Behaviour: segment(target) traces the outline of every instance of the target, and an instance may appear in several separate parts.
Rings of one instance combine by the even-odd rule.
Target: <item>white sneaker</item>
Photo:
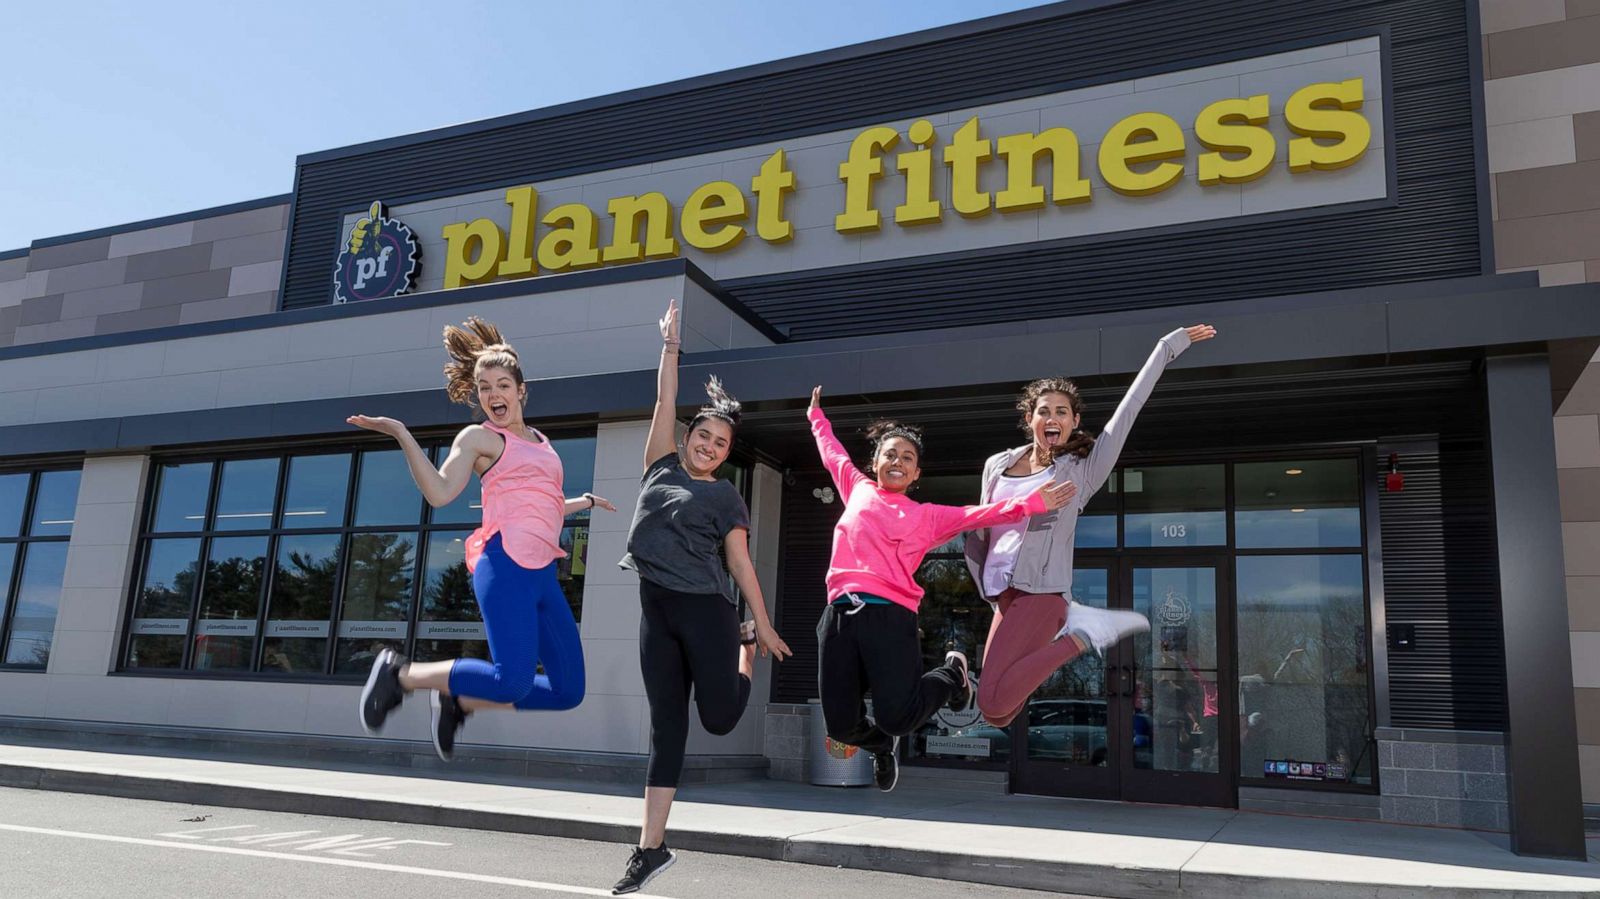
[[[1146,616],[1136,612],[1120,610],[1107,610],[1070,601],[1066,622],[1054,639],[1059,640],[1071,635],[1080,637],[1093,648],[1096,653],[1103,656],[1106,651],[1128,636],[1149,631],[1150,625]]]

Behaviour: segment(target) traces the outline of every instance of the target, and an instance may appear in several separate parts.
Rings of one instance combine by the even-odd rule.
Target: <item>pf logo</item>
[[[383,216],[382,202],[373,202],[366,217],[356,221],[344,238],[336,265],[334,293],[336,303],[387,298],[402,294],[411,287],[418,265],[419,244],[413,231],[401,221]]]

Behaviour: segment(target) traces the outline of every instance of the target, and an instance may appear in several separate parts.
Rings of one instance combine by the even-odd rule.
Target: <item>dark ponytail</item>
[[[712,418],[725,422],[731,430],[736,432],[741,416],[741,403],[725,390],[719,379],[714,375],[709,377],[705,389],[709,402],[700,408],[689,426],[690,433],[705,419]]]
[[[869,424],[865,433],[872,445],[872,454],[875,459],[884,442],[894,438],[905,439],[913,445],[919,457],[919,464],[923,453],[923,432],[919,427],[895,420],[887,419],[878,419]]]

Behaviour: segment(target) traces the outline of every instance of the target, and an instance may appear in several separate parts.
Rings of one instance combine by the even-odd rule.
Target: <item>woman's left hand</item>
[[[1076,496],[1077,486],[1071,481],[1056,482],[1052,481],[1038,489],[1048,510],[1053,511],[1064,507]]]
[[[764,625],[758,623],[756,629],[756,637],[757,643],[763,656],[771,656],[780,661],[792,655],[792,651],[772,627],[768,624]]]
[[[593,502],[593,506],[608,511],[613,512],[617,511],[616,507],[608,500],[600,496],[591,493],[589,495]]]
[[[1193,343],[1210,339],[1216,336],[1217,332],[1213,326],[1204,324],[1185,327],[1185,330],[1192,344]]]

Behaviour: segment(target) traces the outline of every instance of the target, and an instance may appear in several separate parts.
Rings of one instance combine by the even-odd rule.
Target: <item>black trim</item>
[[[34,240],[26,252],[32,250],[158,227],[220,216],[290,203],[293,194],[282,194],[192,211],[64,235]]]
[[[0,260],[5,260],[24,257],[28,255],[32,250],[27,247],[10,250],[0,251]]]
[[[1476,178],[1479,248],[1481,271],[1485,274],[1492,274],[1497,268],[1494,244],[1490,181],[1494,176],[1489,172],[1486,139],[1487,124],[1484,93],[1485,67],[1484,58],[1484,40],[1479,3],[1475,0],[1462,0],[1466,24],[1469,75],[1471,90],[1471,108],[1473,124],[1473,159]]]

